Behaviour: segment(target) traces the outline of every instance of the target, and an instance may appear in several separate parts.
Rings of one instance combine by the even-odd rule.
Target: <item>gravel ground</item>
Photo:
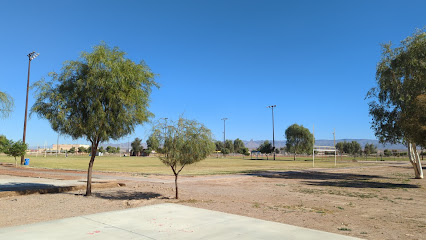
[[[180,199],[174,199],[174,186],[172,176],[158,176],[138,177],[124,173],[119,174],[99,173],[125,179],[126,186],[106,189],[93,189],[93,196],[84,197],[85,190],[54,194],[38,194],[0,198],[0,227],[17,225],[123,209],[153,204],[169,202],[257,218],[368,239],[425,239],[426,233],[426,185],[425,180],[413,179],[413,171],[410,165],[406,163],[394,164],[384,163],[383,166],[374,167],[336,169],[315,169],[308,171],[266,172],[247,175],[233,175],[186,177],[180,177],[179,191]],[[48,171],[41,173],[36,169],[26,169],[26,175],[31,175],[32,170],[40,177],[60,178],[62,171]],[[4,174],[5,168],[0,168],[0,174]],[[12,168],[8,168],[9,174],[13,174]],[[70,179],[69,173],[64,179]],[[155,178],[159,181],[148,181]]]

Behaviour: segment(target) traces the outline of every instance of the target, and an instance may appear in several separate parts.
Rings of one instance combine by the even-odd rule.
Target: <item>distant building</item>
[[[90,145],[78,144],[62,144],[56,145],[58,144],[53,144],[52,149],[52,150],[56,151],[58,149],[59,151],[63,150],[61,151],[69,151],[73,146],[75,149],[77,153],[79,147],[83,147],[86,148],[90,147]]]

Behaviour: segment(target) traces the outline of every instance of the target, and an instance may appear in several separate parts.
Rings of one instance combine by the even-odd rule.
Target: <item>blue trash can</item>
[[[29,158],[25,158],[24,165],[29,165],[30,159]]]

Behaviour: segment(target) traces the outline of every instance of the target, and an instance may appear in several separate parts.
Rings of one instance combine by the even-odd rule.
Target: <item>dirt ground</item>
[[[38,194],[0,198],[0,227],[32,223],[56,219],[168,202],[252,217],[277,222],[367,239],[426,239],[426,180],[413,179],[413,169],[409,163],[385,163],[381,166],[369,166],[358,168],[328,169],[314,169],[303,171],[259,172],[251,174],[187,177],[179,177],[179,200],[174,199],[174,185],[172,176],[136,176],[128,174],[97,173],[122,177],[127,186],[107,189],[94,189],[91,197],[84,197],[85,190],[53,194]],[[25,176],[60,178],[61,171],[24,169]],[[62,171],[67,174],[63,179],[82,178],[69,171]],[[0,174],[14,174],[13,168],[1,168]],[[159,179],[164,181],[153,182],[148,179]]]

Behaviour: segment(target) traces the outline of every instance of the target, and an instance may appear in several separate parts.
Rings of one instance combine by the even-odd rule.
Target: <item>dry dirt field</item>
[[[185,177],[179,177],[179,200],[174,199],[174,185],[172,176],[137,176],[123,173],[114,175],[126,178],[140,178],[140,180],[122,180],[127,186],[105,189],[94,189],[92,197],[85,197],[83,190],[79,191],[53,194],[38,194],[0,198],[0,227],[32,223],[36,222],[141,206],[145,205],[169,202],[246,216],[367,239],[426,239],[426,180],[413,179],[413,171],[409,163],[385,163],[381,166],[370,166],[354,168],[328,169],[316,169],[297,171],[269,172],[261,172],[250,174]],[[60,178],[60,171],[37,170],[32,176]],[[8,172],[3,168],[0,174],[13,174],[13,170]],[[31,176],[31,170],[25,169],[25,175]],[[165,181],[153,182],[148,179],[156,179]],[[67,179],[74,178],[68,174]]]

